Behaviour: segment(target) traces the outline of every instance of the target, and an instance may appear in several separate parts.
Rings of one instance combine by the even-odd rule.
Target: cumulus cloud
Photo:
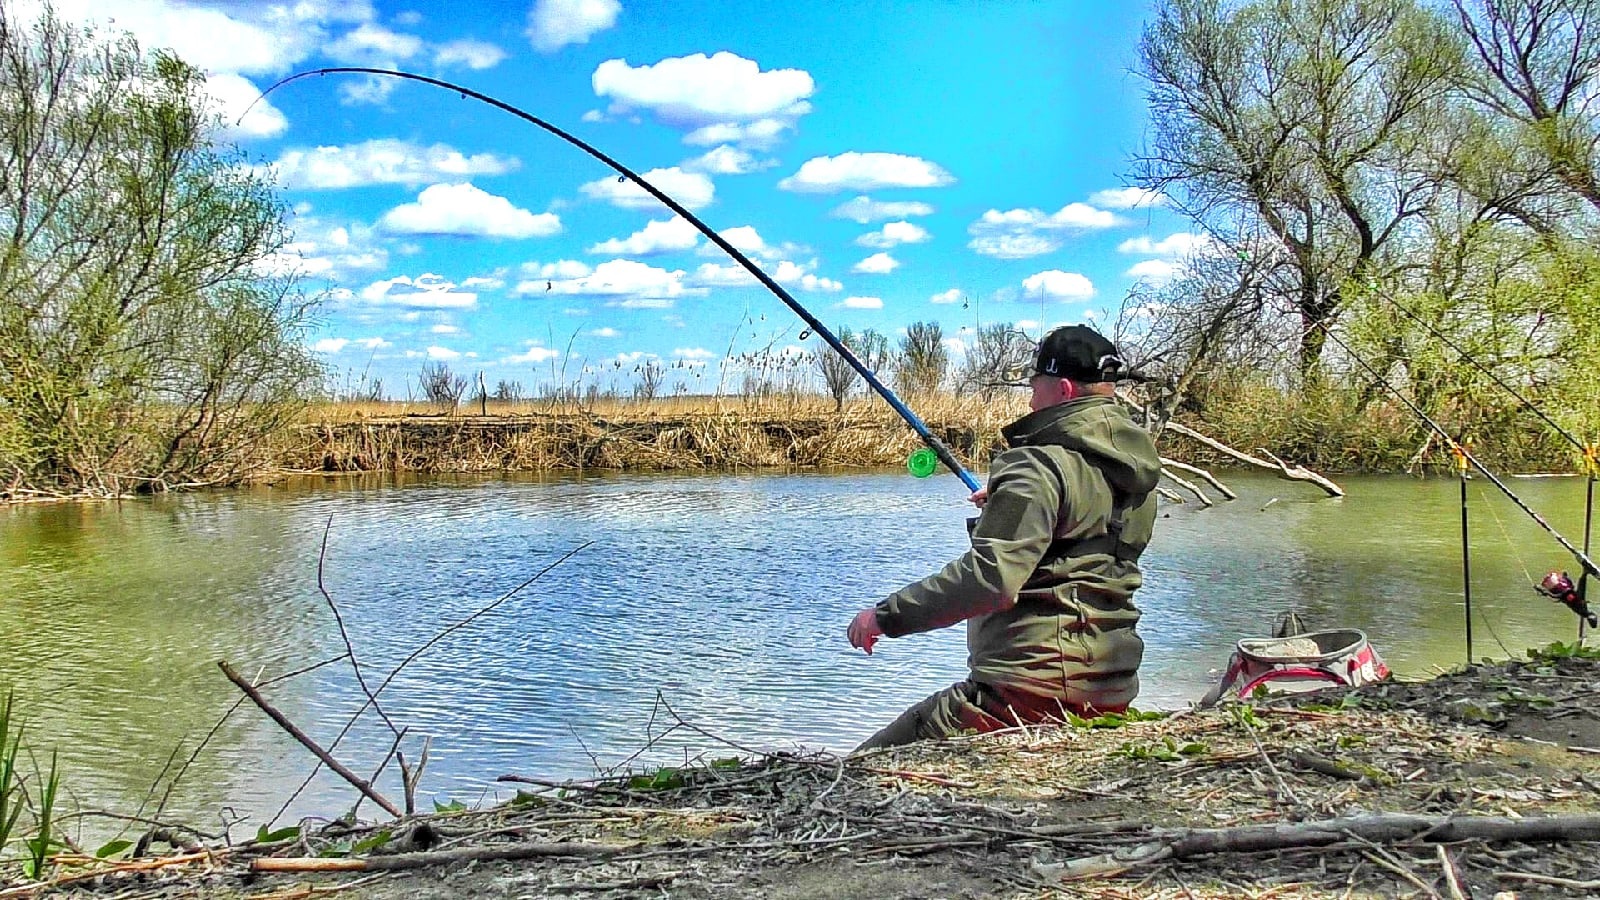
[[[501,175],[514,170],[519,166],[518,160],[489,153],[468,156],[443,143],[424,147],[397,139],[378,139],[351,145],[286,150],[272,166],[279,184],[289,189],[337,189],[379,184],[419,185],[448,178]]]
[[[1212,251],[1217,247],[1217,243],[1208,235],[1184,232],[1178,232],[1158,241],[1152,241],[1149,236],[1141,236],[1127,240],[1118,245],[1118,251],[1124,253],[1172,258],[1179,258]]]
[[[561,357],[560,351],[544,347],[535,341],[524,341],[524,352],[503,357],[498,362],[505,364],[537,364]]]
[[[652,65],[631,66],[623,59],[610,59],[598,65],[590,80],[597,96],[612,98],[611,112],[619,114],[641,109],[650,111],[657,119],[669,125],[693,129],[685,141],[694,144],[730,143],[751,146],[769,146],[782,131],[812,109],[807,99],[816,88],[810,74],[800,69],[761,70],[758,63],[724,50],[709,57],[702,53],[664,59]]]
[[[1052,300],[1081,300],[1091,298],[1095,292],[1093,285],[1087,277],[1077,273],[1064,272],[1059,270],[1047,270],[1028,277],[1023,282],[1024,295],[1029,298],[1040,298]]]
[[[207,76],[206,91],[211,109],[222,118],[224,135],[237,140],[271,137],[281,134],[289,125],[282,113],[268,101],[260,98],[260,89],[249,80],[237,74],[220,73]]]
[[[486,290],[496,290],[504,287],[505,283],[503,279],[498,277],[470,276],[461,282],[462,287]]]
[[[953,183],[955,178],[937,164],[917,157],[891,153],[847,151],[834,157],[822,156],[807,160],[794,175],[779,181],[780,189],[801,192],[827,193],[843,190],[867,191],[895,187],[938,187]]]
[[[594,254],[639,256],[692,249],[698,242],[700,232],[685,219],[675,216],[668,220],[647,222],[645,228],[624,239],[612,239],[598,243],[588,248],[586,252]]]
[[[388,262],[388,253],[375,239],[370,230],[361,226],[331,225],[306,212],[297,212],[290,222],[295,238],[257,265],[257,269],[267,276],[297,276],[343,280],[358,274],[383,268]]]
[[[716,354],[704,348],[678,348],[673,351],[672,355],[675,357],[688,360],[707,360],[715,358]]]
[[[888,222],[879,230],[862,235],[855,240],[858,245],[881,249],[889,249],[901,244],[920,243],[929,240],[930,235],[927,230],[906,221]]]
[[[324,46],[322,51],[337,61],[361,65],[375,65],[407,60],[417,55],[423,49],[423,40],[417,36],[392,31],[370,22],[366,22]]]
[[[1178,272],[1180,267],[1176,263],[1160,259],[1149,259],[1137,263],[1130,267],[1125,273],[1128,277],[1149,282],[1158,285],[1168,283]]]
[[[494,67],[507,57],[507,53],[495,44],[471,39],[456,39],[436,46],[433,51],[434,61],[437,65],[444,66],[462,65],[473,70],[482,70]]]
[[[351,342],[347,339],[343,338],[321,338],[311,345],[312,352],[331,354],[337,354],[346,346]]]
[[[427,347],[426,355],[429,360],[438,361],[451,361],[461,358],[462,353],[452,349],[436,345]]]
[[[540,268],[538,278],[517,285],[516,292],[523,295],[557,294],[565,296],[584,295],[604,297],[613,305],[632,308],[669,308],[678,296],[704,292],[698,289],[685,287],[683,270],[666,270],[630,259],[615,259],[600,264],[590,271],[585,267],[567,267],[565,271],[580,274],[558,275],[565,263],[552,264],[548,274]]]
[[[1126,209],[1138,207],[1147,207],[1163,205],[1166,201],[1166,196],[1157,191],[1153,191],[1138,187],[1115,188],[1096,192],[1090,196],[1089,202],[1096,206],[1114,209]]]
[[[452,235],[466,237],[514,238],[546,237],[561,232],[560,218],[552,213],[536,214],[516,207],[506,198],[491,194],[467,184],[435,184],[422,191],[415,202],[401,205],[384,214],[378,222],[385,231],[398,234]]]
[[[542,53],[551,53],[566,45],[586,43],[594,34],[613,27],[622,8],[618,0],[537,0],[528,13],[525,33],[534,49]]]
[[[836,304],[836,308],[859,309],[883,309],[883,303],[882,298],[867,296],[851,296]]]
[[[600,327],[584,332],[587,336],[599,338],[613,338],[618,337],[620,333],[616,329],[609,327]]]
[[[860,195],[833,209],[830,213],[831,217],[848,219],[863,224],[887,219],[931,215],[934,211],[934,207],[926,203],[914,201],[876,201],[865,195]]]
[[[900,266],[900,262],[885,252],[880,252],[872,255],[855,264],[851,271],[856,273],[877,274],[888,274]]]
[[[414,279],[403,275],[370,284],[359,292],[360,298],[368,303],[399,306],[416,309],[449,309],[470,308],[476,305],[478,295],[474,292],[457,290],[457,285],[436,274],[426,273]]]
[[[1111,227],[1122,223],[1113,213],[1076,201],[1049,215],[1038,209],[987,210],[980,219],[969,225],[968,231],[973,237],[968,246],[980,254],[1007,259],[1025,258],[1055,251],[1062,246],[1067,236],[1074,233]]]
[[[798,287],[806,292],[836,292],[842,290],[842,283],[813,273],[817,261],[803,264],[788,260],[781,260],[774,266],[764,267],[768,275],[781,284]],[[718,287],[739,287],[757,284],[757,280],[743,266],[736,264],[708,264],[699,266],[689,280],[694,286],[711,288]]]
[[[755,156],[746,150],[739,149],[727,144],[722,144],[704,154],[683,163],[681,168],[693,172],[704,172],[710,174],[747,174],[769,168],[777,164],[776,160],[757,160]]]
[[[715,191],[713,181],[703,173],[685,171],[678,167],[651,170],[640,175],[644,180],[671,197],[688,209],[700,209],[713,201]],[[618,207],[630,209],[660,209],[661,202],[630,180],[607,177],[580,185],[580,191],[591,198],[607,201]]]
[[[436,334],[459,334],[463,330],[458,326],[447,323],[438,323],[430,327],[430,332]]]
[[[963,293],[957,288],[950,289],[930,297],[930,302],[934,304],[952,304],[962,299]]]

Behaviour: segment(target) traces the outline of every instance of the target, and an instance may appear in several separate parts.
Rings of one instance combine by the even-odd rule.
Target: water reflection
[[[323,584],[336,600],[372,684],[415,649],[584,541],[595,543],[480,620],[451,634],[405,669],[383,695],[391,717],[434,739],[427,784],[436,794],[474,801],[504,772],[577,778],[625,761],[682,717],[744,746],[849,748],[911,702],[963,675],[965,653],[961,629],[883,643],[871,659],[850,650],[841,633],[853,611],[960,552],[968,508],[953,480],[884,475],[383,479],[107,504],[0,509],[0,686],[13,685],[27,708],[34,746],[60,748],[82,803],[126,811],[139,804],[175,751],[181,760],[237,697],[214,662],[269,676],[339,654],[344,648],[318,587],[317,562],[324,527],[332,520]],[[1328,501],[1308,487],[1260,477],[1235,477],[1241,500],[1212,509],[1167,504],[1146,560],[1144,706],[1179,706],[1203,692],[1238,636],[1259,633],[1279,610],[1295,608],[1312,624],[1363,627],[1400,673],[1456,664],[1464,657],[1456,483],[1392,478],[1351,479],[1349,498]],[[1571,560],[1501,497],[1473,484],[1475,652],[1498,655],[1575,634],[1571,613],[1532,594],[1528,581]],[[175,793],[173,813],[209,822],[228,804],[262,821],[309,770],[306,753],[249,707],[230,719]],[[268,692],[285,712],[326,745],[365,699],[348,666],[329,666]],[[1558,529],[1581,535],[1581,481],[1516,481]],[[389,749],[387,732],[369,714],[338,753],[360,772]],[[696,732],[680,731],[654,744],[651,761],[730,751]],[[336,814],[351,792],[323,775],[289,812]]]

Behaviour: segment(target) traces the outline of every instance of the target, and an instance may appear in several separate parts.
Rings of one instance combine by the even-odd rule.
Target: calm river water
[[[511,793],[495,776],[586,777],[601,769],[736,752],[701,732],[670,728],[675,715],[741,747],[848,749],[912,702],[964,675],[963,629],[882,642],[870,658],[848,648],[843,631],[853,612],[962,551],[967,493],[947,474],[920,481],[902,474],[335,480],[134,502],[0,508],[0,691],[15,690],[33,748],[60,751],[67,787],[82,805],[133,812],[174,756],[180,764],[239,696],[215,665],[225,659],[247,675],[271,677],[343,652],[339,628],[318,589],[319,546],[331,518],[323,576],[371,682],[449,625],[469,616],[582,542],[594,542],[491,613],[446,637],[404,669],[382,696],[390,717],[433,744],[422,795],[471,803]],[[1450,479],[1347,478],[1348,498],[1333,501],[1308,485],[1234,474],[1241,499],[1210,509],[1167,503],[1146,561],[1142,632],[1147,643],[1140,707],[1180,707],[1205,691],[1238,637],[1265,632],[1278,611],[1295,608],[1311,626],[1359,626],[1402,676],[1464,660],[1458,485]],[[1487,483],[1470,485],[1475,654],[1500,656],[1576,636],[1576,617],[1530,589],[1547,568],[1577,569],[1561,549]],[[228,719],[173,792],[166,815],[202,824],[245,815],[251,828],[275,814],[310,769],[310,756],[248,703]],[[338,663],[268,689],[272,702],[326,745],[364,700],[348,665]],[[1513,479],[1511,485],[1575,542],[1582,538],[1583,482],[1563,479]],[[391,742],[369,712],[337,752],[357,772],[371,772]],[[286,818],[345,810],[352,791],[324,774],[289,808]]]

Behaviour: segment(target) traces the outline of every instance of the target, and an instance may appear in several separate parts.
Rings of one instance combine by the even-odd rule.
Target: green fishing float
[[[925,478],[931,476],[937,469],[939,461],[936,453],[928,447],[922,447],[912,452],[907,458],[907,469],[915,478]]]

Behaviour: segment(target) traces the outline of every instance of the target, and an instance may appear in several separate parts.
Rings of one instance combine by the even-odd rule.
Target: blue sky
[[[345,75],[301,80],[279,89],[233,124],[262,88],[291,73],[330,64],[399,68],[456,82],[518,106],[593,143],[659,186],[752,256],[830,327],[873,328],[895,335],[911,321],[939,321],[954,342],[976,323],[1015,322],[1036,337],[1042,325],[1106,319],[1139,279],[1160,280],[1195,242],[1180,219],[1125,184],[1147,126],[1143,83],[1132,71],[1147,3],[644,3],[616,0],[421,3],[380,0],[307,0],[290,4],[156,0],[57,0],[63,16],[129,30],[147,47],[167,46],[203,69],[238,146],[282,186],[296,240],[274,264],[328,297],[309,342],[329,363],[339,387],[379,377],[391,398],[416,393],[416,372],[429,360],[533,389],[553,373],[626,389],[632,367],[653,355],[694,392],[714,390],[725,357],[817,348],[795,316],[682,221],[575,149],[503,112],[426,85]],[[18,15],[38,7],[12,0]]]

